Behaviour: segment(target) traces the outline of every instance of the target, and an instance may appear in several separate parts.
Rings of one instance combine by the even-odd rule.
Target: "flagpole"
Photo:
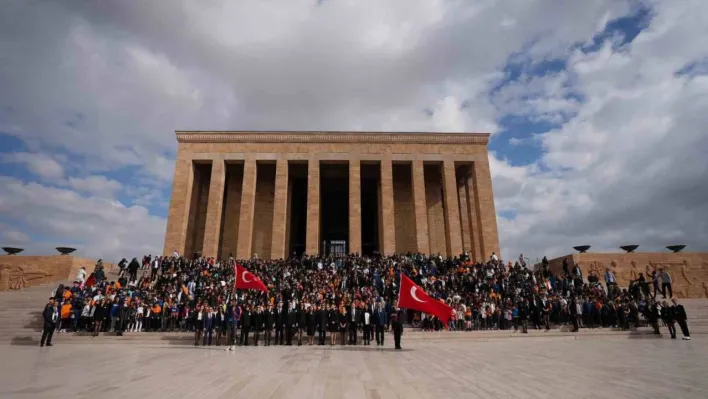
[[[396,308],[392,308],[392,312],[396,312],[398,318],[398,311],[395,309],[397,308],[400,309],[400,306],[399,306],[402,289],[402,285],[403,275],[402,268],[401,271],[399,273],[399,291],[398,298],[396,304]],[[399,322],[401,322],[400,319]],[[407,316],[407,311],[406,314]]]
[[[402,283],[403,275],[402,271],[403,270],[399,271],[399,291],[398,298],[396,304],[397,307],[401,307],[399,305],[401,293],[402,287]]]

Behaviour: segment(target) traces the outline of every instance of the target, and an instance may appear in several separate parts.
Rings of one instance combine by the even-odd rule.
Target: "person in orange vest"
[[[72,305],[69,299],[66,298],[61,306],[60,316],[61,318],[57,329],[60,334],[66,332],[66,326],[71,324],[70,318],[72,311]],[[69,294],[69,298],[72,297],[68,290],[64,292]]]

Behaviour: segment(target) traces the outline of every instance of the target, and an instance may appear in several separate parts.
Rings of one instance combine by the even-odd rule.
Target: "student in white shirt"
[[[364,345],[370,345],[371,340],[372,326],[372,316],[369,309],[369,306],[367,306],[364,311],[363,316],[363,329]]]

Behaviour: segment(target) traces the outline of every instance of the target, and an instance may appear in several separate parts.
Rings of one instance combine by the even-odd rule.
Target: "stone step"
[[[543,335],[539,334],[525,334],[488,336],[471,334],[463,337],[439,337],[435,336],[415,337],[408,333],[404,333],[403,342],[425,340],[429,342],[504,342],[510,340],[526,340],[530,341],[547,340],[580,340],[603,339],[668,339],[668,334],[656,335],[650,332],[636,332],[632,333],[612,334],[554,334]],[[127,334],[121,337],[113,336],[101,336],[97,337],[81,336],[73,336],[66,334],[55,334],[53,340],[54,344],[77,344],[81,345],[92,344],[124,344],[134,346],[167,346],[176,345],[193,346],[194,335],[167,337],[162,337],[158,339],[127,339]],[[40,335],[23,335],[6,339],[0,338],[0,344],[21,345],[38,345]],[[392,346],[393,335],[388,334],[386,339],[388,346]],[[695,332],[696,335],[708,333],[708,332]],[[225,341],[222,336],[222,346]],[[215,344],[215,338],[211,343]]]
[[[4,329],[0,330],[0,337],[6,337],[22,335],[30,335],[41,334],[42,328],[41,324],[34,326],[24,326]],[[192,335],[194,333],[127,333],[124,335],[133,334],[142,335],[144,339],[161,339],[158,337],[165,337],[178,336],[182,334]],[[612,329],[596,329],[584,334],[604,335],[609,334],[625,334],[628,332]],[[497,336],[517,335],[521,333],[505,332],[503,331],[498,333],[492,332],[478,332],[461,332],[461,334],[470,335],[483,335],[490,334]],[[689,324],[689,330],[693,333],[708,333],[708,324],[694,325]],[[553,329],[549,332],[542,331],[546,335],[569,334],[570,330],[563,330]],[[666,326],[659,327],[661,331],[667,332]],[[77,334],[70,332],[61,335],[77,335]],[[454,334],[456,332],[442,332],[447,335]],[[417,332],[415,331],[410,331],[406,330],[409,335]],[[439,332],[425,332],[425,334],[436,334]],[[643,327],[639,331],[648,330],[650,329]],[[680,328],[676,325],[676,330],[680,333]],[[588,331],[585,328],[580,331]]]
[[[654,335],[650,329],[643,327],[636,331],[624,331],[612,329],[582,329],[576,333],[565,330],[554,329],[550,331],[540,330],[529,330],[528,334],[506,330],[477,331],[469,332],[428,332],[405,330],[404,335],[405,339],[416,340],[420,339],[431,340],[474,340],[496,338],[517,338],[534,337],[541,338],[564,337],[603,337],[608,336],[630,338],[649,336]],[[99,339],[113,342],[156,343],[164,341],[189,341],[194,339],[194,333],[177,332],[173,333],[132,333],[126,332],[121,338],[112,333],[101,333]],[[25,330],[9,333],[4,332],[0,333],[0,341],[7,341],[27,339],[38,339],[41,335],[39,328],[37,331]],[[97,338],[92,337],[90,333],[83,332],[79,333],[54,333],[54,339],[60,341],[88,342]],[[698,326],[690,329],[692,334],[708,334],[708,326]],[[661,329],[665,337],[669,334],[665,327]],[[358,338],[363,339],[360,333]],[[387,336],[392,335],[387,331]],[[679,330],[677,335],[681,335]]]

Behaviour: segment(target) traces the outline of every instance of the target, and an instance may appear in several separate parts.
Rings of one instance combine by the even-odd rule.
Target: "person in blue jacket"
[[[385,335],[384,332],[389,322],[388,311],[383,307],[383,302],[379,301],[373,313],[374,324],[375,330],[375,334],[377,346],[384,346],[384,339]]]

